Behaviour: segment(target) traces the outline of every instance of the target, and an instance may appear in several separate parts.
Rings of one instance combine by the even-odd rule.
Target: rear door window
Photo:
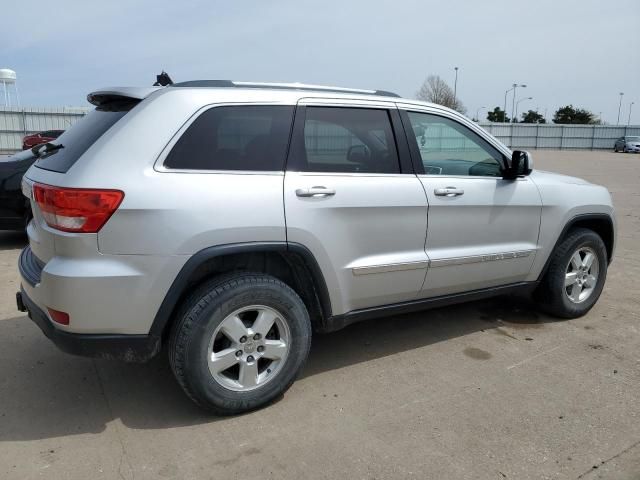
[[[399,173],[399,160],[389,114],[386,109],[335,107],[322,107],[308,106],[306,110],[303,139],[296,139],[295,153],[292,163],[288,168],[295,171],[349,173]]]
[[[215,106],[201,114],[187,129],[173,147],[163,164],[170,169],[250,171],[283,171],[293,115],[294,106],[266,105]]]
[[[34,164],[39,168],[65,174],[85,152],[110,128],[127,113],[127,110],[123,111],[104,111],[97,109],[92,111],[66,131],[56,139],[50,142],[54,145],[62,145],[62,148],[55,149],[50,153],[42,155]]]

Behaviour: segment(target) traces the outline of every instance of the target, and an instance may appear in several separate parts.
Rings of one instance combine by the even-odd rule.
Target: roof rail
[[[176,87],[196,87],[219,88],[262,88],[292,90],[301,90],[344,93],[350,93],[382,96],[395,97],[401,96],[392,92],[381,90],[356,89],[330,86],[314,85],[299,83],[274,83],[252,82],[246,82],[226,80],[195,80],[176,83],[170,85],[171,88]]]

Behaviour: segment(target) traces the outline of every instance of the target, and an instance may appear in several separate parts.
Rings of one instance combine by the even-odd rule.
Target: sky
[[[51,2],[5,0],[2,11],[3,25],[0,35],[0,68],[15,69],[23,106],[84,106],[88,92],[106,86],[150,85],[164,68],[174,80],[213,79],[310,83],[389,90],[412,99],[427,75],[439,75],[453,87],[454,67],[458,67],[457,92],[472,118],[480,107],[503,107],[505,91],[514,83],[528,85],[517,91],[517,99],[533,97],[520,103],[520,110],[534,109],[550,118],[559,106],[569,104],[590,110],[612,125],[617,122],[620,92],[624,92],[620,123],[627,123],[630,102],[635,101],[630,123],[640,124],[640,0],[567,0],[503,1],[419,0],[228,1],[134,1],[93,2],[85,0],[59,0]],[[512,110],[509,96],[507,112]]]

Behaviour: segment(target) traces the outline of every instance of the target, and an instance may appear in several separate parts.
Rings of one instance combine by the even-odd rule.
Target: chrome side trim
[[[369,266],[356,267],[352,268],[353,275],[362,275],[391,272],[421,269],[429,267],[429,263],[426,259],[425,261],[407,262]]]
[[[429,263],[431,267],[439,267],[477,263],[492,261],[506,260],[510,259],[527,257],[536,251],[534,250],[522,250],[524,251],[506,252],[493,254],[479,255],[463,257],[456,257],[432,260]]]
[[[430,267],[439,267],[477,263],[492,261],[506,260],[518,258],[522,258],[530,256],[536,250],[524,250],[520,251],[508,252],[461,257],[454,257],[441,259],[399,263],[356,267],[352,268],[353,275],[363,275],[401,271],[420,269]]]

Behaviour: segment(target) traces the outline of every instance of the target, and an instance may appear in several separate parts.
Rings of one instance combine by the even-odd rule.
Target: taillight
[[[98,232],[116,210],[124,198],[124,193],[118,190],[65,188],[36,183],[33,187],[34,198],[39,207],[46,222],[50,227],[67,232],[94,233]]]

